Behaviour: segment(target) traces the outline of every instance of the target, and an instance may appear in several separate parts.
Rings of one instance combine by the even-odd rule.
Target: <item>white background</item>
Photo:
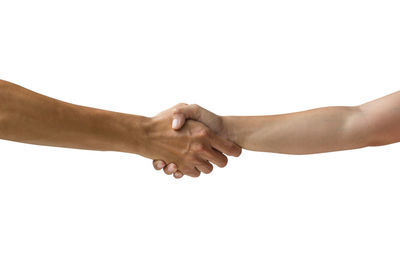
[[[400,184],[398,170],[399,145],[314,155],[296,156],[244,151],[240,158],[231,158],[227,167],[196,179],[186,177],[178,181],[152,169],[151,160],[128,154],[45,147],[0,141],[0,266],[333,266],[400,266]],[[255,115],[283,113],[330,105],[357,105],[400,89],[400,9],[397,1],[155,1],[0,1],[0,77],[46,95],[74,103],[122,112],[151,116],[179,102],[197,103],[221,115]]]

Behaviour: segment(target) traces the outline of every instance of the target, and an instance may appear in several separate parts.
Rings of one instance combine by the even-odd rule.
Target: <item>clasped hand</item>
[[[153,165],[156,170],[164,169],[164,172],[169,175],[172,174],[176,178],[181,178],[184,174],[193,177],[198,177],[201,172],[206,174],[210,173],[213,169],[212,163],[220,167],[226,166],[228,159],[224,154],[237,157],[241,154],[241,147],[228,140],[228,134],[224,126],[222,118],[196,105],[179,104],[165,111],[152,118],[149,124],[147,135],[149,140],[149,147],[158,148],[145,156],[153,159]]]

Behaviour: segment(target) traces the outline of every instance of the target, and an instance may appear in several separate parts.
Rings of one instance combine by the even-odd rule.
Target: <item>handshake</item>
[[[193,177],[197,177],[202,173],[208,174],[212,172],[213,168],[212,163],[220,167],[226,167],[228,160],[226,155],[238,157],[241,153],[241,147],[234,143],[233,133],[230,128],[226,118],[215,114],[197,105],[178,104],[172,108],[165,111],[152,118],[147,131],[150,143],[154,144],[157,149],[144,156],[154,158],[153,165],[156,170],[164,169],[164,172],[169,175],[173,174],[174,178],[180,178],[186,175]]]
[[[75,105],[44,96],[12,83],[0,79],[0,139],[42,145],[95,150],[135,153],[154,160],[154,168],[179,178],[185,175],[197,177],[202,173],[210,173],[213,169],[212,163],[220,167],[227,166],[227,156],[240,156],[242,148],[247,150],[291,154],[311,154],[390,144],[400,141],[400,91],[358,106],[332,106],[285,114],[257,116],[219,116],[197,105],[179,104],[151,118]]]

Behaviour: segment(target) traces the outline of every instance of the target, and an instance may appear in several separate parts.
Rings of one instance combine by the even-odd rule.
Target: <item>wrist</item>
[[[146,154],[147,130],[150,119],[146,117],[128,114],[120,113],[116,113],[114,112],[103,118],[103,122],[108,130],[107,131],[111,145],[110,146],[110,150],[114,151],[131,153],[136,154],[142,155]]]
[[[227,139],[228,139],[235,143],[243,148],[248,148],[253,135],[257,128],[258,128],[254,122],[254,117],[238,116],[223,116],[223,122],[224,128],[227,135]]]
[[[154,143],[154,139],[157,131],[157,127],[158,123],[155,117],[141,117],[139,121],[138,129],[139,135],[135,144],[130,145],[135,148],[137,152],[132,153],[138,154],[144,157],[152,159],[156,158],[155,154],[158,152],[154,150],[155,145]]]
[[[236,129],[235,124],[235,117],[233,116],[221,116],[223,128],[224,137],[225,137],[229,140],[237,144],[238,144]]]

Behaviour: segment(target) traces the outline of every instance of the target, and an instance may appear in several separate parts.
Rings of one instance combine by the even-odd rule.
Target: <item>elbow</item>
[[[393,142],[386,132],[381,130],[375,121],[370,111],[363,105],[358,107],[360,115],[360,120],[359,127],[362,134],[362,143],[363,147],[368,147],[381,146],[389,144]]]
[[[351,107],[348,107],[348,111],[345,121],[343,129],[344,129],[343,134],[344,132],[343,138],[349,149],[357,148],[361,148],[371,146],[374,144],[374,132],[368,114],[364,109],[363,106],[355,106]]]

